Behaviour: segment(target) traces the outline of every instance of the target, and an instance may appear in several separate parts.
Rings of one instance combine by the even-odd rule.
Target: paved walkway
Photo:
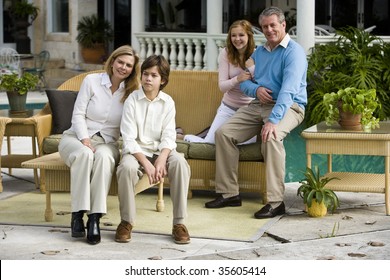
[[[95,246],[90,246],[82,239],[72,239],[68,228],[54,230],[50,227],[37,227],[10,225],[0,225],[1,235],[0,246],[1,244],[0,259],[60,259],[64,260],[77,259],[131,259],[135,260],[156,259],[166,259],[221,260],[225,259],[248,260],[316,260],[320,259],[353,260],[359,259],[368,260],[390,260],[390,216],[384,215],[383,195],[371,194],[338,193],[342,204],[337,213],[321,218],[309,218],[303,211],[303,206],[300,199],[296,196],[296,184],[288,184],[286,189],[285,202],[289,207],[285,216],[275,222],[257,242],[243,242],[192,238],[191,244],[183,246],[174,244],[169,236],[135,233],[130,244],[120,244],[113,241],[114,235],[113,231],[102,232],[102,242]],[[34,190],[32,170],[15,170],[15,177],[9,176],[6,172],[2,172],[4,189],[0,196],[0,200],[20,192]]]

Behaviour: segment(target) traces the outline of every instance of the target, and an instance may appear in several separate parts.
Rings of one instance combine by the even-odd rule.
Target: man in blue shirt
[[[240,85],[241,90],[247,95],[256,99],[246,107],[240,108],[233,117],[218,130],[215,135],[216,145],[216,191],[220,196],[204,205],[208,208],[220,208],[230,206],[241,206],[241,198],[239,194],[238,175],[238,167],[239,151],[237,145],[253,137],[260,134],[262,143],[261,150],[266,166],[267,204],[254,214],[256,219],[269,218],[286,213],[283,199],[285,187],[284,183],[285,175],[285,151],[283,141],[288,134],[304,120],[304,109],[307,102],[306,80],[307,66],[306,54],[301,46],[290,38],[286,31],[286,23],[283,11],[276,7],[271,7],[264,10],[259,17],[259,24],[267,40],[265,44],[256,49],[248,63],[255,67],[253,79],[244,81]]]

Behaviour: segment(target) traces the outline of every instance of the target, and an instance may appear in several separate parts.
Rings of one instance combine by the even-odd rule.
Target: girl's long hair
[[[229,28],[229,29],[226,41],[226,45],[228,58],[229,62],[236,66],[240,66],[243,69],[245,69],[245,64],[246,60],[250,57],[254,50],[256,46],[255,45],[254,36],[251,23],[249,21],[245,20],[238,20],[234,22],[233,22]],[[232,43],[231,39],[231,35],[232,29],[238,27],[242,27],[248,36],[248,43],[243,57],[240,60],[240,55],[238,51],[234,46]]]

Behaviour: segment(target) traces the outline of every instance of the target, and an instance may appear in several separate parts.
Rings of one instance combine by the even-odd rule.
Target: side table
[[[390,215],[389,173],[390,161],[390,122],[381,122],[380,127],[369,132],[344,130],[338,125],[328,126],[323,122],[304,130],[301,134],[306,141],[307,167],[312,167],[311,154],[326,154],[328,161],[328,173],[323,176],[330,177],[337,177],[341,180],[332,180],[326,186],[335,191],[358,192],[381,193],[385,193],[385,201],[386,215]],[[384,172],[381,174],[363,173],[347,172],[334,172],[332,169],[332,154],[347,155],[359,155],[380,156],[384,156]]]
[[[27,160],[37,157],[37,147],[35,127],[35,122],[30,118],[39,110],[27,110],[25,113],[11,114],[9,110],[0,110],[0,142],[1,140],[0,148],[1,148],[3,141],[4,136],[7,137],[7,155],[1,155],[0,164],[0,168],[9,168],[10,175],[13,168],[21,168],[21,163]],[[13,154],[11,144],[11,136],[18,136],[31,137],[32,141],[32,154]],[[38,173],[37,169],[34,169],[34,178],[37,188],[39,188],[39,184]],[[0,192],[4,191],[3,190],[2,180],[0,176]]]

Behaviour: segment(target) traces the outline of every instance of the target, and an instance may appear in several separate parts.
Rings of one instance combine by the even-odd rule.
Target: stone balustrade
[[[171,69],[182,70],[218,70],[218,58],[219,50],[224,47],[227,34],[218,34],[212,35],[204,33],[198,33],[146,32],[135,34],[140,44],[140,48],[139,53],[141,61],[152,54],[162,54],[170,61]],[[331,35],[327,36],[315,36],[315,44],[325,44],[337,40],[338,36]],[[265,41],[264,35],[254,34],[256,45],[262,45]],[[384,42],[390,43],[390,36],[381,36]],[[296,35],[291,35],[292,39],[296,39]]]

